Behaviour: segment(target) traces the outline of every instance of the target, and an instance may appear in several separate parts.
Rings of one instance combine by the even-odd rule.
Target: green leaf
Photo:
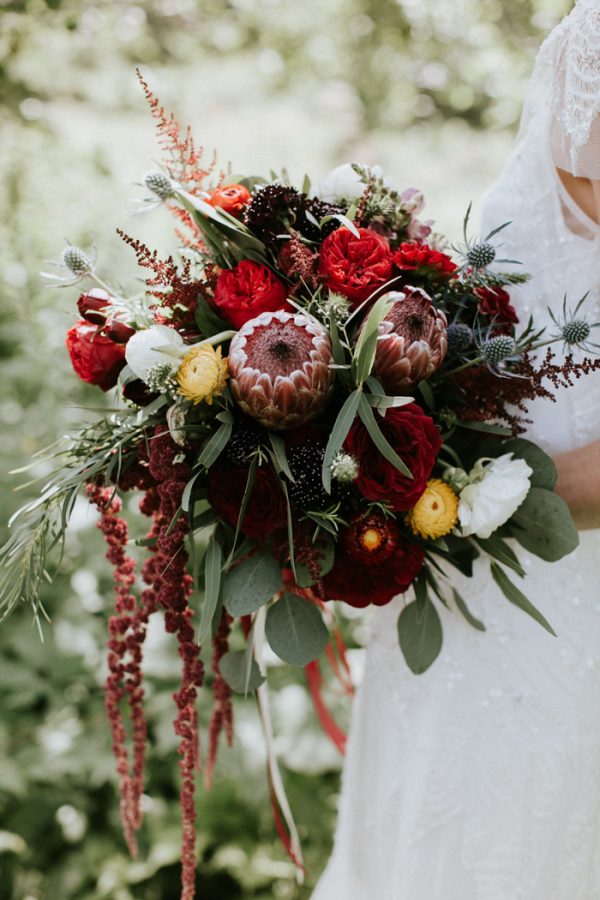
[[[515,438],[502,443],[502,453],[512,452],[515,457],[523,459],[534,470],[530,480],[532,486],[552,491],[556,485],[557,477],[556,465],[550,456],[543,451],[539,446],[532,442],[522,438]]]
[[[188,512],[190,508],[193,487],[196,481],[201,474],[205,474],[201,471],[199,471],[187,482],[183,491],[181,501],[181,507],[183,511]]]
[[[219,669],[223,678],[235,693],[246,694],[254,691],[266,680],[261,673],[255,660],[251,660],[250,674],[248,679],[246,669],[246,652],[243,650],[226,652],[219,662]]]
[[[258,458],[255,456],[252,460],[249,468],[244,492],[236,526],[234,538],[231,550],[225,567],[228,569],[235,552],[237,543],[241,528],[252,493],[254,486],[256,472],[258,465]]]
[[[320,228],[329,221],[333,220],[337,220],[345,227],[352,232],[352,233],[356,238],[360,238],[360,233],[352,220],[343,214],[331,214],[323,217],[319,220],[318,224]]]
[[[226,610],[234,617],[250,614],[268,602],[275,593],[281,589],[282,579],[280,567],[272,555],[267,550],[263,550],[242,561],[225,574],[223,582],[223,600]]]
[[[229,328],[229,324],[218,315],[209,305],[205,298],[199,296],[197,300],[197,306],[194,314],[196,323],[202,336],[206,338],[211,337]]]
[[[358,410],[359,416],[366,428],[373,442],[381,454],[404,475],[412,480],[412,474],[406,465],[391,446],[383,434],[376,421],[373,412],[369,403],[365,396],[361,394],[359,401]]]
[[[371,309],[363,325],[355,348],[352,368],[355,379],[358,385],[362,385],[371,372],[375,358],[378,336],[378,329],[390,306],[389,298],[385,294],[376,301]]]
[[[324,650],[330,637],[319,610],[316,605],[294,594],[286,593],[268,609],[266,620],[265,631],[268,642],[274,653],[290,665],[303,666],[316,659]]]
[[[204,560],[205,585],[203,602],[197,639],[197,644],[202,645],[210,633],[215,611],[218,604],[221,585],[221,573],[223,558],[221,544],[213,537],[208,546]]]
[[[510,546],[500,537],[495,532],[488,539],[474,538],[475,541],[482,550],[492,557],[510,568],[522,577],[525,576],[525,572],[518,558]]]
[[[213,465],[224,449],[230,439],[232,432],[232,424],[228,422],[223,422],[213,434],[204,446],[198,458],[198,464],[208,469]]]
[[[401,612],[398,621],[398,634],[401,649],[407,664],[411,671],[416,674],[421,674],[429,668],[440,653],[443,641],[443,635],[441,621],[437,610],[428,596],[421,610],[417,601],[408,604]]]
[[[497,563],[491,562],[491,575],[502,592],[507,599],[529,615],[546,629],[550,633],[555,636],[557,635],[547,620],[528,599],[510,580],[502,568]]]
[[[474,421],[456,420],[456,426],[465,429],[503,436],[510,436],[512,433],[510,429],[504,426],[484,422]]]
[[[329,330],[332,349],[333,360],[336,365],[346,365],[346,359],[340,339],[338,325],[334,317],[332,315],[329,325]]]
[[[486,630],[485,625],[471,613],[461,595],[453,587],[453,598],[458,609],[470,625],[476,629],[482,631]]]
[[[285,442],[281,436],[269,430],[269,437],[273,452],[275,467],[285,474],[290,481],[295,482],[295,479],[289,467],[287,459]]]
[[[391,408],[398,408],[414,402],[414,398],[410,396],[393,396],[375,393],[365,394],[365,396],[369,404],[369,405],[376,409],[381,409],[385,410]]]
[[[362,394],[361,390],[357,389],[349,395],[341,408],[333,427],[327,444],[323,460],[322,475],[323,484],[326,490],[330,493],[332,476],[330,467],[334,457],[341,448],[355,418]]]
[[[576,549],[579,543],[579,535],[566,502],[555,493],[538,487],[532,487],[521,506],[509,521],[514,537],[523,547],[548,562],[557,561]]]
[[[430,410],[435,410],[435,400],[433,391],[431,387],[427,381],[424,380],[418,383],[418,389],[422,396],[425,403]]]

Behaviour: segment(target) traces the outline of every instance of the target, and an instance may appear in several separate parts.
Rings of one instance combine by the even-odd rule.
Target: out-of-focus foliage
[[[290,0],[103,0],[0,0],[0,247],[0,449],[4,474],[89,414],[82,410],[111,402],[72,376],[63,344],[65,329],[73,322],[77,289],[50,290],[38,271],[59,254],[65,239],[85,245],[97,240],[101,274],[113,280],[137,278],[131,254],[113,234],[117,225],[163,250],[174,248],[170,219],[163,211],[131,219],[129,199],[142,193],[130,184],[156,163],[153,129],[132,71],[139,64],[164,101],[236,170],[265,172],[286,162],[294,178],[309,170],[317,177],[347,158],[382,163],[401,187],[420,185],[444,231],[457,236],[464,207],[492,180],[509,148],[528,72],[539,40],[569,8],[566,0]],[[128,861],[120,835],[112,760],[102,704],[103,653],[111,580],[91,514],[78,507],[59,578],[45,589],[44,602],[52,618],[42,646],[24,609],[0,627],[0,900],[131,900],[166,900],[177,897],[179,837],[175,741],[171,731],[174,649],[156,621],[146,655],[151,739],[146,822],[139,861]],[[309,873],[306,888],[296,888],[291,867],[274,836],[266,789],[263,742],[253,701],[237,703],[239,744],[222,755],[215,788],[198,796],[202,898],[307,898],[331,847],[339,762],[318,728],[300,682],[273,672],[277,727],[290,797],[303,835]],[[7,489],[24,479],[3,477],[0,504],[2,523],[23,499]],[[364,628],[357,619],[354,637],[360,640]],[[142,527],[132,512],[133,529]]]

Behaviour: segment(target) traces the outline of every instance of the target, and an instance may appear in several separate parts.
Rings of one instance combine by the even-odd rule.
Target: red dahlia
[[[288,291],[284,282],[277,278],[267,266],[248,260],[243,260],[233,268],[221,271],[216,282],[213,302],[219,313],[236,329],[241,328],[246,322],[264,312],[280,310],[286,306]]]
[[[379,419],[379,424],[384,436],[413,474],[412,480],[404,475],[380,453],[372,441],[366,428],[359,418],[355,420],[345,441],[345,449],[357,459],[359,464],[359,475],[354,483],[366,499],[374,501],[387,501],[395,510],[406,511],[412,508],[424,491],[442,445],[441,435],[433,421],[415,402],[402,407],[389,409],[384,417]]]
[[[424,278],[437,278],[443,280],[449,280],[457,270],[457,266],[450,257],[432,248],[428,244],[415,242],[405,242],[396,250],[393,259],[395,265],[400,271],[413,272]]]
[[[66,344],[73,367],[77,375],[85,382],[99,386],[105,392],[117,384],[119,373],[125,365],[125,343],[117,343],[100,333],[97,326],[92,325],[83,320],[76,323],[67,333]]]
[[[392,257],[389,245],[385,238],[372,230],[358,227],[359,237],[347,228],[340,228],[328,236],[323,242],[320,249],[318,271],[323,282],[330,290],[340,293],[349,299],[355,307],[359,305],[391,278],[393,271]]]
[[[424,560],[424,551],[417,545],[409,542],[401,534],[396,522],[377,513],[359,516],[351,522],[341,536],[334,566],[323,579],[324,593],[328,599],[342,600],[355,607],[364,607],[370,604],[385,605],[395,596],[407,590],[422,567]]]
[[[285,527],[287,519],[287,505],[277,477],[270,467],[260,465],[256,471],[254,486],[241,527],[242,532],[248,537],[259,540],[263,539],[278,529]],[[217,515],[234,527],[237,523],[247,482],[249,466],[235,468],[217,463],[210,468],[208,475],[208,499]]]

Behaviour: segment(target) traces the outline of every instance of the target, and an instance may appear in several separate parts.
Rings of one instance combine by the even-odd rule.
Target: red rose
[[[423,277],[434,277],[444,280],[449,280],[458,268],[450,257],[432,248],[428,244],[415,242],[406,242],[401,244],[394,255],[394,262],[397,268],[402,271],[413,271]]]
[[[119,373],[125,365],[125,345],[116,343],[101,334],[96,326],[89,324],[85,321],[79,321],[67,332],[66,343],[73,367],[77,375],[85,382],[99,386],[106,392],[117,384]]]
[[[77,301],[77,306],[81,317],[91,323],[103,325],[106,320],[106,316],[111,306],[111,298],[107,292],[98,288],[94,288],[87,292],[80,295]]]
[[[126,344],[131,337],[136,333],[134,329],[118,319],[110,318],[112,319],[107,319],[102,331],[105,336],[116,343]]]
[[[371,229],[358,228],[359,238],[346,228],[339,228],[327,237],[322,243],[319,254],[319,273],[326,287],[347,297],[354,306],[358,306],[391,277],[393,270],[391,251],[386,239]]]
[[[515,309],[510,302],[510,297],[507,291],[498,286],[494,288],[476,288],[474,292],[479,299],[479,303],[478,308],[480,313],[494,319],[496,324],[502,325],[515,324],[519,322],[518,316]]]
[[[285,308],[288,293],[286,285],[272,273],[267,266],[248,260],[243,260],[232,269],[223,270],[218,276],[215,287],[214,304],[219,313],[234,327],[238,329],[249,320],[266,311],[276,311]]]
[[[391,601],[393,597],[407,590],[421,569],[426,555],[421,547],[410,542],[401,540],[390,558],[374,569],[352,558],[344,547],[344,541],[339,543],[334,566],[323,579],[324,594],[328,599],[341,600],[354,607],[363,608],[370,604],[381,606]]]
[[[209,203],[213,206],[221,208],[233,216],[238,217],[243,211],[245,207],[250,201],[251,195],[247,188],[239,184],[231,184],[218,188],[210,193]]]
[[[244,534],[251,538],[260,539],[285,526],[287,519],[287,509],[284,495],[274,471],[266,466],[258,466],[252,492],[241,527]],[[208,472],[208,499],[217,515],[234,527],[236,526],[246,486],[248,474],[248,467],[232,467],[216,464]]]
[[[378,418],[378,423],[388,442],[411,471],[412,479],[400,473],[377,449],[360,419],[355,420],[345,441],[346,450],[358,459],[359,471],[355,484],[366,499],[374,501],[387,501],[395,510],[406,511],[412,508],[424,491],[442,444],[441,436],[433,420],[423,412],[417,404],[412,403],[402,407],[389,409],[383,418]]]

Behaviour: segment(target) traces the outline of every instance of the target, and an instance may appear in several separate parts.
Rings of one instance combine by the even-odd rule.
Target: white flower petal
[[[180,334],[170,327],[162,325],[154,325],[147,329],[139,331],[128,340],[126,347],[126,360],[133,372],[144,381],[148,372],[152,367],[158,364],[171,363],[173,370],[178,368],[180,359],[183,354],[184,342]]]
[[[470,476],[476,480],[466,486],[460,493],[458,514],[463,536],[475,535],[482,539],[489,538],[493,532],[507,521],[514,514],[529,492],[532,470],[523,459],[515,459],[510,452],[494,460],[484,469],[479,461],[471,471]]]
[[[314,187],[313,195],[325,202],[332,203],[341,198],[352,200],[359,198],[364,192],[366,185],[354,170],[351,164],[347,163],[339,166],[334,169]],[[382,177],[383,173],[380,166],[374,166],[369,168],[376,177]],[[387,177],[383,179],[386,186],[393,187],[391,180]]]

